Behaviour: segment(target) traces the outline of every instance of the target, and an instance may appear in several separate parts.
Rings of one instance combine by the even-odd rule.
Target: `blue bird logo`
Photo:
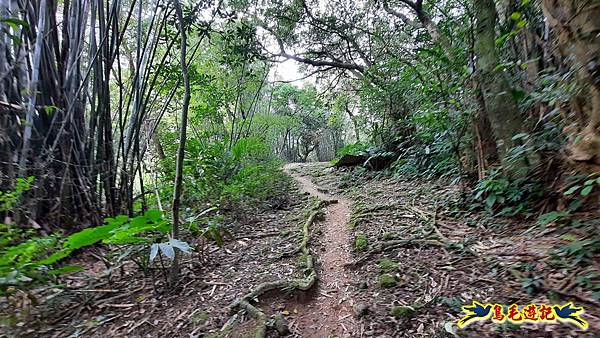
[[[463,312],[467,315],[458,321],[458,326],[462,328],[467,325],[472,321],[477,320],[482,320],[487,318],[491,313],[492,305],[486,304],[485,306],[479,302],[473,301],[471,305],[462,307]]]
[[[561,307],[555,305],[553,308],[559,320],[568,321],[573,323],[585,330],[588,326],[588,323],[579,317],[579,314],[583,313],[583,308],[579,307],[574,307],[571,301]]]

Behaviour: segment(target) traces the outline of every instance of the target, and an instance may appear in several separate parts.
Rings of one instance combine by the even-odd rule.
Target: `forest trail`
[[[306,165],[299,163],[292,163],[284,166],[284,171],[298,183],[302,191],[322,200],[338,201],[327,206],[324,220],[319,223],[322,230],[322,241],[324,245],[324,251],[317,253],[319,269],[317,273],[318,278],[317,291],[314,297],[307,304],[287,304],[299,312],[295,323],[302,331],[302,337],[355,337],[359,335],[353,308],[354,304],[351,295],[351,291],[354,287],[352,272],[343,267],[351,261],[348,226],[352,202],[344,197],[329,194],[322,188],[313,183],[302,171]]]

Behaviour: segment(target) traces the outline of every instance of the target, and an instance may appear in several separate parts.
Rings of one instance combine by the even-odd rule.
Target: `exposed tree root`
[[[372,249],[366,253],[360,258],[353,262],[346,264],[346,267],[352,268],[356,268],[367,260],[374,255],[383,252],[403,247],[413,246],[420,245],[428,245],[432,246],[445,247],[447,244],[444,242],[437,239],[413,238],[412,239],[402,240],[392,240],[383,242]]]
[[[256,329],[253,336],[257,338],[265,337],[267,330],[271,328],[275,328],[279,331],[285,331],[284,322],[275,320],[269,320],[267,316],[258,308],[251,304],[253,300],[269,291],[276,290],[280,290],[289,293],[297,290],[306,291],[312,288],[316,283],[317,277],[313,259],[308,246],[310,238],[310,227],[322,212],[322,208],[330,204],[337,203],[337,200],[320,200],[312,209],[302,229],[303,236],[302,241],[299,246],[298,252],[301,252],[306,259],[305,277],[301,279],[283,280],[279,280],[271,282],[265,282],[260,284],[251,291],[233,302],[229,307],[231,313],[235,313],[238,310],[244,311],[258,322]],[[220,331],[228,330],[232,328],[236,320],[232,317]]]

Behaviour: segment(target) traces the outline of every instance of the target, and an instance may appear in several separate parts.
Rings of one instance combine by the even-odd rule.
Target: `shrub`
[[[337,150],[336,153],[338,159],[345,155],[362,155],[367,153],[367,151],[371,146],[367,144],[358,142],[357,143],[345,145]]]

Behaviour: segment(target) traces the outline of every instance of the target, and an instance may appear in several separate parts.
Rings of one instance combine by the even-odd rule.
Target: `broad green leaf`
[[[139,216],[134,218],[130,221],[129,226],[132,228],[138,228],[146,226],[148,223],[148,219],[144,216]]]
[[[75,233],[69,236],[64,243],[64,247],[73,250],[77,249],[94,244],[103,240],[111,236],[111,232],[118,227],[118,223],[109,224],[85,229],[77,233]]]
[[[73,251],[69,249],[64,249],[62,250],[54,253],[50,256],[49,257],[38,262],[39,264],[44,265],[49,265],[53,264],[66,257]]]
[[[162,218],[162,214],[160,210],[152,209],[151,210],[147,210],[144,214],[145,217],[149,220],[153,222],[157,222],[158,221]]]
[[[513,12],[511,15],[511,19],[517,21],[515,20],[519,20],[521,17],[521,13],[519,12]]]

